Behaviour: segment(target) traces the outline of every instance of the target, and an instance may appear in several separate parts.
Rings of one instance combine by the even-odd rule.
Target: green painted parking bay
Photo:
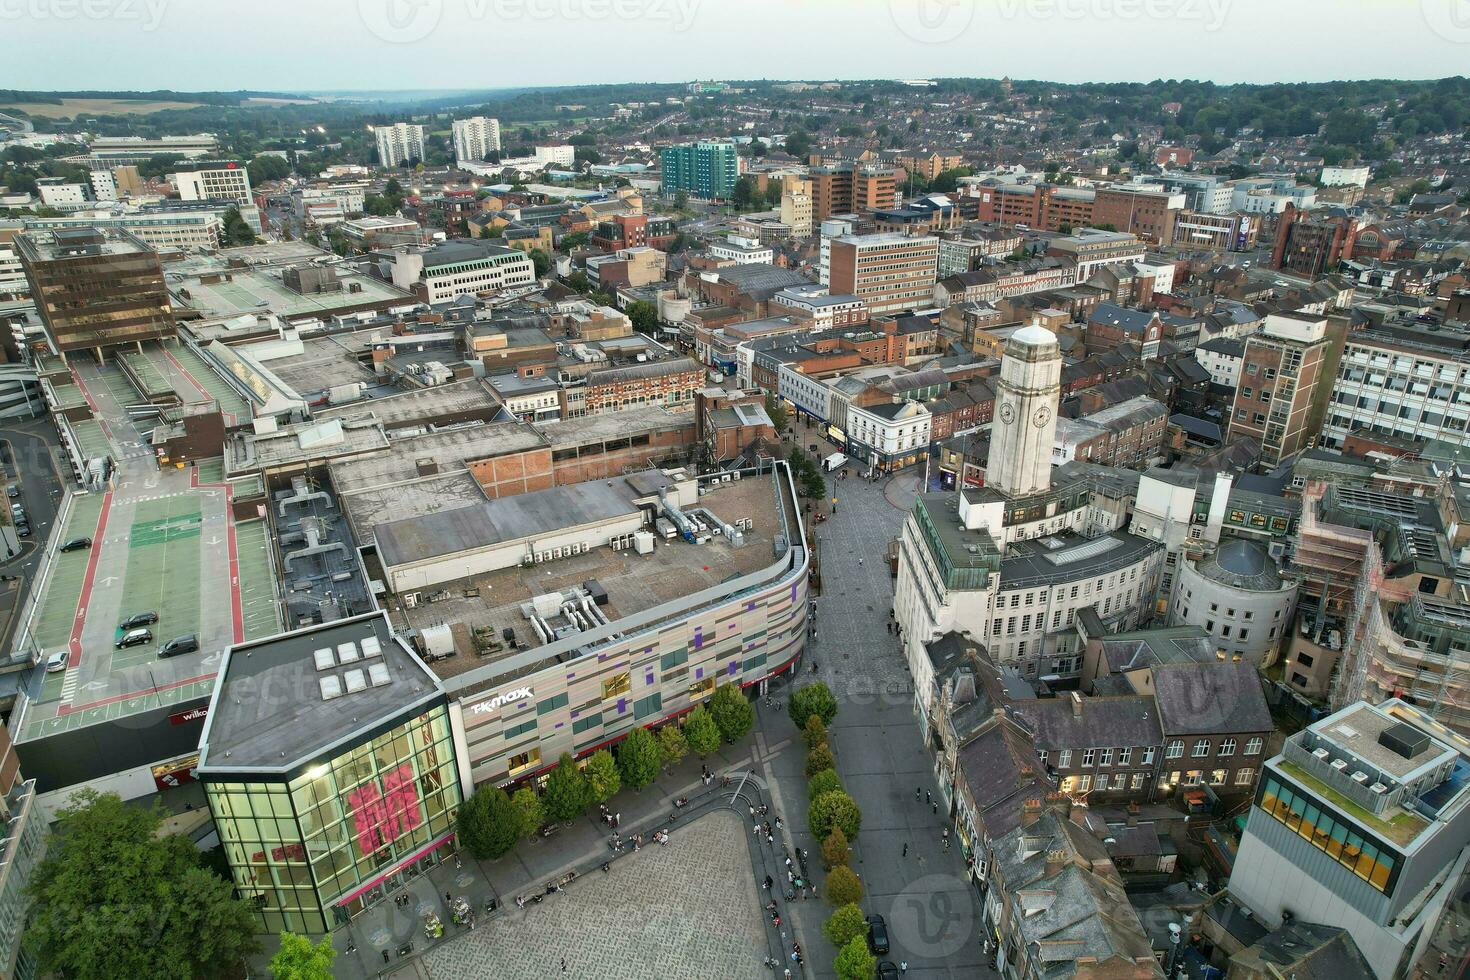
[[[200,533],[202,517],[199,499],[193,494],[137,503],[130,532],[124,577],[121,618],[149,610],[158,613],[159,622],[149,627],[154,633],[155,643],[113,651],[113,668],[131,666],[156,658],[157,647],[171,637],[198,632],[200,623],[201,583]],[[224,602],[229,600],[227,588],[223,593]]]

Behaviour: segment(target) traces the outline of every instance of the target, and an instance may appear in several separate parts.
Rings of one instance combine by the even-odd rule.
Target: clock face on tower
[[[1046,406],[1041,406],[1034,412],[1032,422],[1038,429],[1043,427],[1051,420],[1051,409]]]
[[[1014,406],[1008,402],[1001,406],[1000,413],[1000,417],[1002,422],[1007,425],[1014,424],[1016,417]]]

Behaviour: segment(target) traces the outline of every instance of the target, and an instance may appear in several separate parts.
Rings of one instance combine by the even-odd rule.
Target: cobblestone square
[[[653,843],[616,861],[607,875],[596,871],[568,884],[566,891],[522,910],[510,905],[507,914],[483,922],[467,936],[434,949],[424,957],[423,966],[432,980],[456,980],[477,975],[505,980],[543,980],[550,977],[751,978],[770,973],[761,963],[767,953],[758,886],[753,876],[744,821],[732,812],[720,811],[701,817],[689,826],[671,825],[671,841],[663,847]]]

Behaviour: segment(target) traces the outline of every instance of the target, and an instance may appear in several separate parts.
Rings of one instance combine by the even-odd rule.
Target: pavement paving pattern
[[[733,812],[716,812],[674,829],[668,846],[649,845],[615,863],[610,873],[584,875],[559,894],[521,910],[511,905],[505,914],[485,922],[460,940],[434,948],[422,961],[428,976],[436,980],[481,976],[507,980],[541,980],[548,977],[756,977],[769,972],[760,964],[767,951],[759,897],[745,841],[745,822]]]

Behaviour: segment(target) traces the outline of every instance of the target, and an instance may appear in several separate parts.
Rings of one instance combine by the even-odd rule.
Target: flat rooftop
[[[466,461],[482,460],[545,447],[547,443],[533,427],[521,422],[504,422],[469,426],[386,441],[379,448],[389,451],[358,458],[340,460],[332,465],[333,478],[339,492],[347,494],[417,480],[423,476],[438,474],[421,472],[421,463],[439,471],[462,470]],[[355,420],[347,424],[360,425],[361,421]]]
[[[646,405],[574,418],[536,423],[536,428],[552,447],[583,445],[640,432],[694,425],[695,414],[692,408],[687,410],[672,410],[658,405]]]
[[[425,706],[443,693],[425,666],[393,635],[385,614],[375,612],[231,647],[222,666],[202,743],[200,769],[221,772],[254,769],[284,771],[328,754],[322,749],[361,733],[416,706]]]
[[[369,353],[371,341],[381,330],[366,330],[358,332],[312,336],[303,339],[303,349],[301,353],[261,360],[262,365],[273,373],[298,394],[307,395],[335,386],[360,382],[372,386],[380,383],[375,373],[358,358]]]
[[[538,595],[580,587],[594,579],[608,591],[608,604],[601,609],[613,622],[770,566],[778,560],[774,550],[774,537],[783,533],[786,503],[779,504],[769,474],[713,485],[698,503],[729,523],[746,517],[753,522],[742,547],[733,547],[717,536],[704,545],[656,537],[655,552],[646,556],[604,547],[544,564],[500,570],[442,585],[437,601],[424,601],[404,614],[415,629],[449,622],[455,641],[455,655],[430,666],[441,677],[454,676],[486,665],[496,656],[505,657],[540,645],[520,607]],[[499,640],[507,628],[514,633],[520,650],[477,657],[472,633],[477,629],[488,629]],[[508,498],[501,503],[524,498]]]
[[[372,414],[388,429],[408,426],[421,421],[452,414],[495,410],[499,404],[487,388],[485,381],[477,378],[433,387],[415,389],[378,398],[313,410],[313,417],[322,420],[336,418],[348,419]]]
[[[1384,732],[1407,725],[1405,721],[1361,702],[1311,726],[1311,731],[1350,755],[1401,781],[1428,764],[1439,761],[1453,750],[1443,744],[1433,735],[1409,725],[1415,735],[1428,737],[1427,745],[1415,758],[1409,759],[1379,742],[1380,737]]]
[[[327,316],[339,311],[380,303],[388,305],[398,302],[409,305],[416,302],[413,296],[385,282],[361,274],[347,264],[329,263],[324,266],[335,269],[342,288],[331,292],[303,294],[286,287],[282,278],[285,268],[301,263],[288,262],[280,265],[205,267],[192,272],[172,264],[166,271],[165,279],[175,306],[197,311],[206,317],[224,317],[267,312],[272,312],[284,317]],[[216,275],[227,277],[210,282],[203,280]]]
[[[374,529],[378,524],[437,513],[441,511],[469,506],[488,499],[478,482],[466,469],[455,472],[420,479],[413,482],[393,483],[340,496],[358,544],[364,548],[376,544]]]
[[[333,458],[373,452],[388,448],[388,439],[378,424],[354,420],[344,421],[334,419],[327,421],[289,425],[267,434],[236,433],[230,436],[225,447],[226,471],[230,473],[305,464],[321,464]]]

